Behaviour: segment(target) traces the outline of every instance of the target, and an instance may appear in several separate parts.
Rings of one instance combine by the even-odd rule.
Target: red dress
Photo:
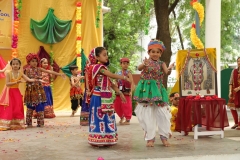
[[[23,129],[25,128],[24,123],[24,115],[23,98],[19,89],[19,84],[15,84],[5,88],[2,93],[0,99],[0,130],[13,129],[11,130],[19,129]],[[8,73],[10,78],[10,82],[15,82],[21,79],[22,77],[22,73],[19,73],[18,77],[15,80],[12,75],[12,71],[11,71]],[[5,99],[6,97],[8,100],[8,102],[1,100]]]

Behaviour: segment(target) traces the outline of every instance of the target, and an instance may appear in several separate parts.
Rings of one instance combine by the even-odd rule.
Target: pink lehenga
[[[24,123],[24,113],[23,102],[23,98],[19,89],[19,85],[17,84],[9,86],[10,87],[5,86],[0,96],[0,130],[6,130],[11,129],[9,130],[23,129],[25,128]],[[19,75],[15,80],[12,75],[12,71],[11,71],[8,73],[10,78],[10,82],[15,82],[21,79],[22,77],[22,73],[19,73]]]

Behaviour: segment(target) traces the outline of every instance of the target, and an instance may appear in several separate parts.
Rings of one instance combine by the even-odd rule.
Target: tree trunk
[[[169,65],[172,53],[171,48],[171,40],[169,26],[169,0],[154,0],[155,13],[156,17],[157,25],[158,25],[156,39],[162,40],[164,44],[166,48],[166,49],[162,55],[161,58],[161,60],[165,62],[168,68]],[[164,81],[163,83],[166,88],[167,88],[167,80],[168,76],[166,74],[164,77]]]

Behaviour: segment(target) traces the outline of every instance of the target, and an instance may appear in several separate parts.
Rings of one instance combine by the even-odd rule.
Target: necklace
[[[12,72],[12,78],[13,80],[17,80],[19,76],[19,72],[17,70],[17,76],[14,75],[13,70]]]

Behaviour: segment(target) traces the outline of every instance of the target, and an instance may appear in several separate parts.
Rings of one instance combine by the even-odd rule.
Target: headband
[[[163,43],[164,42],[154,39],[150,41],[148,45],[148,51],[154,48],[157,48],[161,50],[162,53],[166,48]]]

